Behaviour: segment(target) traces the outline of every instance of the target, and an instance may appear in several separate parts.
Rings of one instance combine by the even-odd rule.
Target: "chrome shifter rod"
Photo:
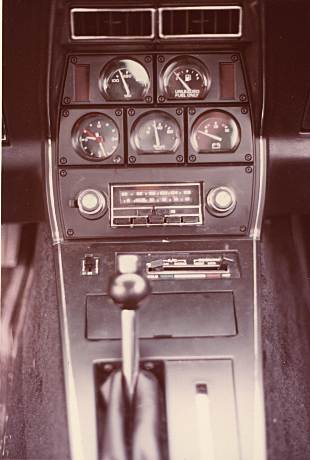
[[[116,303],[121,304],[122,314],[121,312],[122,335],[122,371],[126,386],[128,398],[132,401],[139,372],[139,350],[137,326],[137,311],[139,307],[139,302],[149,294],[150,288],[147,279],[139,274],[139,258],[135,255],[118,255],[118,266],[119,274],[113,277],[110,282],[109,291],[110,296]]]

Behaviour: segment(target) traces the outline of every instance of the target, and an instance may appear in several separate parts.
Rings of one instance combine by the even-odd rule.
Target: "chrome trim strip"
[[[59,228],[57,220],[55,200],[54,192],[53,177],[53,163],[52,146],[52,142],[50,138],[47,141],[47,178],[46,185],[47,207],[52,236],[53,244],[57,244],[63,241],[63,239],[60,235]]]
[[[243,10],[241,6],[197,6],[193,7],[166,7],[158,9],[159,13],[159,37],[163,39],[167,39],[182,38],[186,37],[187,38],[241,38],[242,34]],[[234,34],[191,34],[169,35],[165,35],[163,32],[163,22],[162,17],[164,11],[173,11],[190,10],[239,10],[239,26],[238,33]]]
[[[60,302],[61,312],[61,326],[63,350],[63,360],[67,409],[67,415],[71,456],[71,460],[84,460],[82,438],[76,391],[73,373],[73,368],[71,358],[70,342],[68,324],[67,309],[65,293],[63,268],[62,259],[61,246],[59,242],[57,245],[57,261],[58,265]]]
[[[70,23],[71,39],[76,40],[124,40],[133,39],[137,40],[142,39],[153,39],[155,36],[155,13],[157,11],[153,8],[70,8]],[[79,12],[88,12],[92,13],[101,12],[138,12],[147,12],[147,11],[151,13],[152,29],[150,35],[138,36],[129,36],[131,35],[123,36],[85,36],[79,35],[78,37],[75,33],[74,22],[74,13]]]
[[[261,335],[261,320],[258,302],[258,270],[257,249],[258,241],[254,238],[252,242],[253,246],[253,274],[254,278],[253,282],[254,306],[254,428],[253,451],[253,460],[267,460],[266,439],[265,414],[264,399],[263,374],[262,352]]]

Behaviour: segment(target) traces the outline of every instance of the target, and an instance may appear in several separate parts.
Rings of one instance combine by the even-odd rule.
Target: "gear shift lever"
[[[118,255],[118,264],[119,274],[112,278],[109,287],[109,295],[115,302],[121,305],[122,313],[121,312],[122,334],[122,371],[126,386],[129,401],[132,401],[139,371],[139,348],[137,330],[137,311],[139,307],[139,302],[145,298],[150,292],[150,287],[147,279],[139,274],[139,258],[135,255]]]

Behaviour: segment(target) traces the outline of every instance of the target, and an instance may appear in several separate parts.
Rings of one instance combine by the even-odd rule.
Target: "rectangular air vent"
[[[151,8],[117,9],[78,8],[74,8],[70,10],[71,18],[71,38],[75,40],[122,39],[152,39],[155,34],[154,28],[155,26],[155,10]]]
[[[175,38],[201,38],[205,37],[210,38],[219,38],[240,37],[242,34],[242,8],[239,6],[211,6],[197,7],[191,7],[159,8],[159,36],[164,39]]]

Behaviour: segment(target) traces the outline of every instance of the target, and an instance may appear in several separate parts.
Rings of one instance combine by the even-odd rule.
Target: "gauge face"
[[[150,153],[154,154],[159,153],[174,153],[180,145],[181,139],[181,135],[179,125],[173,117],[165,112],[161,111],[153,111],[140,117],[134,125],[131,135],[131,143],[134,149],[139,153]]]
[[[75,150],[85,158],[89,160],[98,161],[102,161],[107,159],[114,153],[118,146],[120,141],[119,131],[117,126],[111,118],[103,114],[98,113],[94,113],[83,117],[79,120],[78,120],[73,129],[73,133],[72,140]]]
[[[210,80],[208,72],[204,65],[199,60],[191,58],[183,58],[174,61],[168,65],[163,75],[163,89],[167,98],[175,100],[182,99],[202,99],[205,97],[210,85]]]
[[[201,153],[223,153],[234,152],[237,148],[240,142],[240,129],[236,120],[227,112],[219,111],[214,110],[214,111],[205,112],[194,122],[191,133],[191,143],[196,152]]]
[[[102,71],[99,81],[99,87],[105,98],[112,101],[128,101],[137,100],[135,101],[143,100],[148,92],[150,87],[150,78],[144,66],[135,60],[129,59],[114,59]]]

